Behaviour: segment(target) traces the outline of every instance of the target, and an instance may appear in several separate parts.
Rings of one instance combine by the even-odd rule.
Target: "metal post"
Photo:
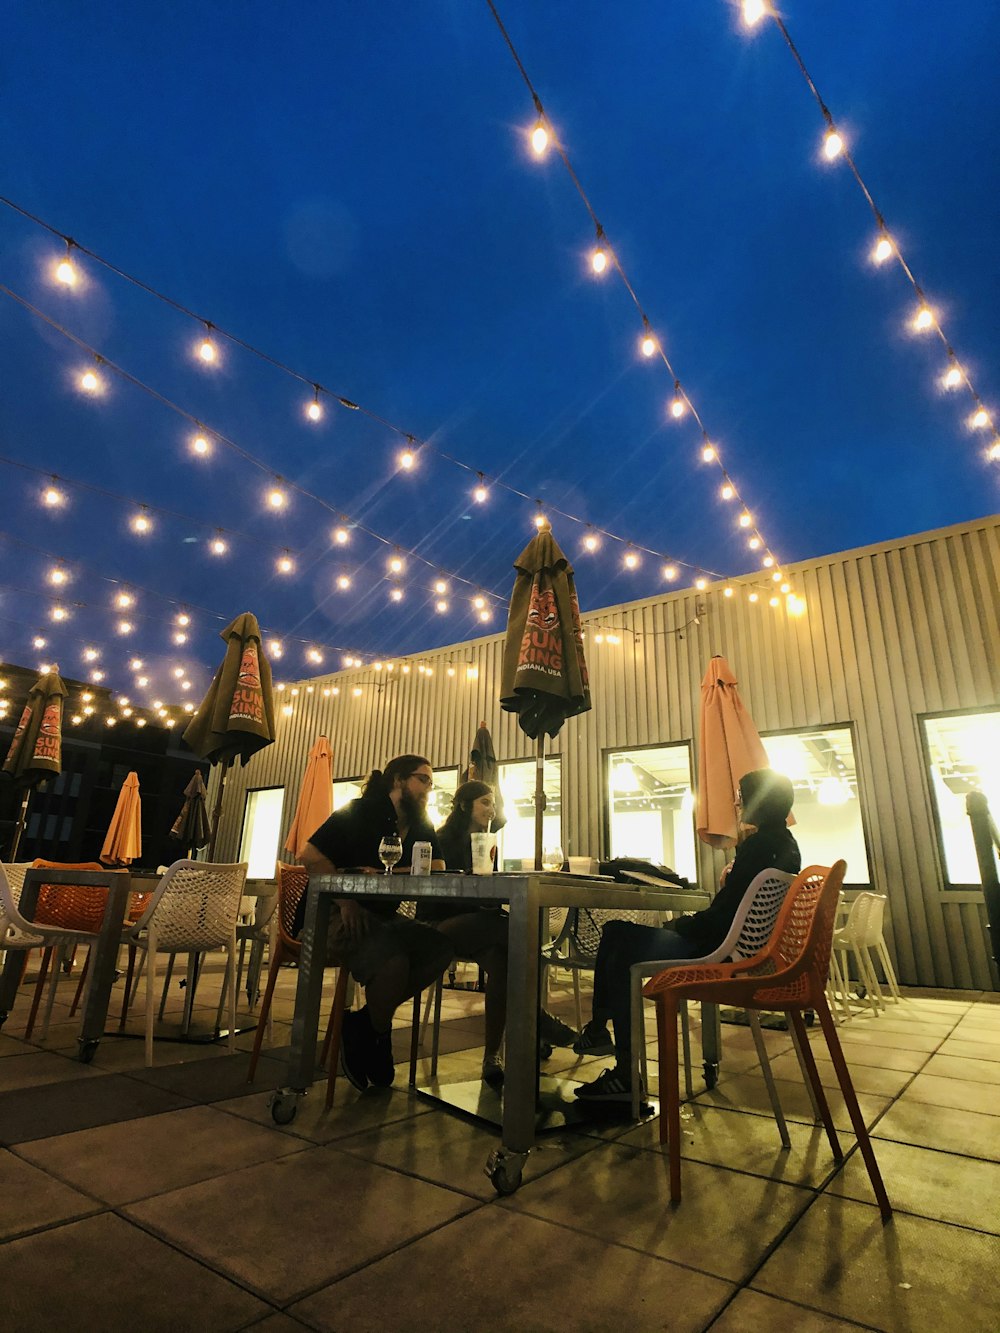
[[[984,894],[992,952],[992,972],[995,988],[1000,988],[1000,894],[1000,879],[998,875],[996,851],[1000,846],[1000,836],[990,812],[985,794],[978,792],[969,792],[966,797],[966,808],[970,821]]]
[[[544,756],[545,736],[544,732],[539,735],[537,742],[536,764],[535,807],[535,848],[534,869],[539,872],[542,868],[543,834],[543,819],[546,802],[544,787]]]

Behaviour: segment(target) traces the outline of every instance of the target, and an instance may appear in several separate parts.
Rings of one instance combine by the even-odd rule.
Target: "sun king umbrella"
[[[544,737],[557,735],[566,718],[591,710],[591,703],[573,569],[553,537],[550,526],[546,523],[514,562],[517,574],[510,604],[502,667],[500,704],[505,711],[517,712],[520,729],[537,742],[535,812],[535,866],[541,868],[544,797]]]
[[[31,788],[47,778],[61,773],[62,706],[67,690],[56,671],[39,676],[29,692],[1,771],[25,790],[8,858],[9,862],[15,860],[25,823]]]
[[[106,864],[117,867],[126,866],[141,855],[141,803],[138,777],[135,772],[129,772],[123,783],[100,855],[100,860]]]
[[[183,734],[183,739],[198,756],[221,766],[216,806],[213,812],[208,860],[213,860],[227,770],[237,758],[244,764],[256,751],[274,742],[274,728],[271,671],[263,652],[258,621],[252,613],[242,613],[219,634],[227,645],[226,655],[205,697]]]
[[[506,820],[503,808],[503,801],[499,783],[499,769],[491,734],[485,721],[481,721],[470,751],[470,761],[461,781],[476,780],[486,783],[492,787],[494,792],[495,813],[492,822],[493,831],[498,831],[505,826]]]
[[[711,847],[726,848],[735,845],[738,830],[735,805],[740,779],[748,772],[768,766],[768,757],[755,725],[740,697],[736,679],[726,659],[718,655],[712,657],[701,685],[700,750],[697,828],[698,836]]]
[[[285,848],[294,858],[298,859],[304,846],[331,814],[333,809],[332,770],[332,751],[327,736],[320,736],[313,745],[308,756],[295,811],[286,839]]]
[[[210,839],[210,830],[206,808],[207,790],[200,770],[196,770],[194,775],[184,789],[184,802],[178,817],[170,829],[169,836],[179,841],[188,853],[205,845]]]

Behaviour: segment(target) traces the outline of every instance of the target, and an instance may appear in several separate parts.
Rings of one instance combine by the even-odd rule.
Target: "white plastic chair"
[[[200,953],[222,948],[228,953],[225,985],[229,1000],[228,1050],[235,1052],[236,1000],[236,923],[248,867],[247,863],[225,865],[181,859],[170,866],[157,887],[150,905],[137,923],[123,933],[123,941],[145,951],[146,993],[145,1030],[145,1064],[150,1067],[153,1061],[154,996],[156,977],[156,953]]]
[[[542,996],[547,995],[548,967],[567,969],[572,973],[577,1029],[582,1030],[583,1022],[579,977],[581,971],[593,971],[604,925],[611,921],[624,921],[636,924],[658,927],[663,924],[662,913],[649,910],[630,910],[596,909],[575,907],[568,909],[562,928],[550,944],[543,947],[541,956],[542,976]]]
[[[901,995],[884,938],[884,915],[887,897],[867,892],[859,893],[851,905],[845,924],[834,932],[831,970],[835,985],[840,989],[845,1005],[850,1013],[848,993],[849,975],[848,956],[852,954],[856,963],[859,981],[864,985],[868,1003],[876,1017],[885,1006],[885,999],[872,960],[873,952],[882,964],[893,1002],[899,1002]]]
[[[640,1086],[645,1077],[645,1030],[642,991],[644,980],[671,967],[718,963],[726,960],[751,957],[766,947],[788,888],[795,878],[793,874],[769,867],[751,881],[723,942],[710,954],[697,958],[637,962],[630,968],[632,1042],[631,1047],[632,1113],[635,1120],[640,1120]],[[757,1014],[750,1011],[748,1020],[783,1145],[790,1145]],[[693,1095],[689,1028],[686,1006],[681,1006],[686,1096]]]

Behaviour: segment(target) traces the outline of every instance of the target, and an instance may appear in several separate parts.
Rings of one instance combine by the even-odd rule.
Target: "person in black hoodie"
[[[749,885],[760,872],[771,867],[795,874],[802,868],[799,848],[786,823],[793,803],[793,787],[788,778],[768,768],[749,772],[740,780],[737,813],[741,824],[754,829],[738,846],[734,859],[722,874],[719,891],[710,906],[699,912],[679,918],[668,927],[659,928],[612,920],[605,925],[595,964],[592,1016],[573,1048],[579,1055],[616,1055],[616,1066],[603,1071],[594,1081],[576,1088],[576,1095],[586,1101],[629,1103],[631,1099],[630,1047],[630,970],[632,963],[657,959],[682,961],[702,957],[716,949],[724,941]],[[606,1026],[610,1019],[614,1030],[613,1045]]]

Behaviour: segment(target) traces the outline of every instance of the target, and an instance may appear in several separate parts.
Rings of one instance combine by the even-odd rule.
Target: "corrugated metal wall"
[[[653,743],[696,742],[700,683],[711,654],[724,653],[738,676],[744,700],[761,732],[854,723],[857,763],[874,887],[890,896],[891,942],[902,981],[946,987],[991,987],[981,895],[945,891],[920,738],[918,714],[995,705],[1000,697],[1000,515],[985,520],[787,567],[808,609],[800,618],[712,587],[702,594],[689,590],[602,610],[584,617],[593,701],[592,713],[568,721],[550,749],[562,755],[563,842],[568,854],[600,855],[604,850],[604,750]],[[220,858],[236,856],[247,788],[280,785],[288,789],[284,821],[289,824],[307,751],[319,733],[332,739],[336,777],[356,776],[401,751],[425,753],[437,767],[464,765],[479,720],[490,725],[499,759],[528,758],[533,746],[497,703],[502,647],[500,634],[424,654],[420,659],[434,675],[396,668],[392,675],[367,667],[294,683],[278,696],[277,742],[230,776],[225,793]],[[725,857],[699,845],[699,879],[713,883]],[[595,643],[594,630],[614,625],[620,644]]]

